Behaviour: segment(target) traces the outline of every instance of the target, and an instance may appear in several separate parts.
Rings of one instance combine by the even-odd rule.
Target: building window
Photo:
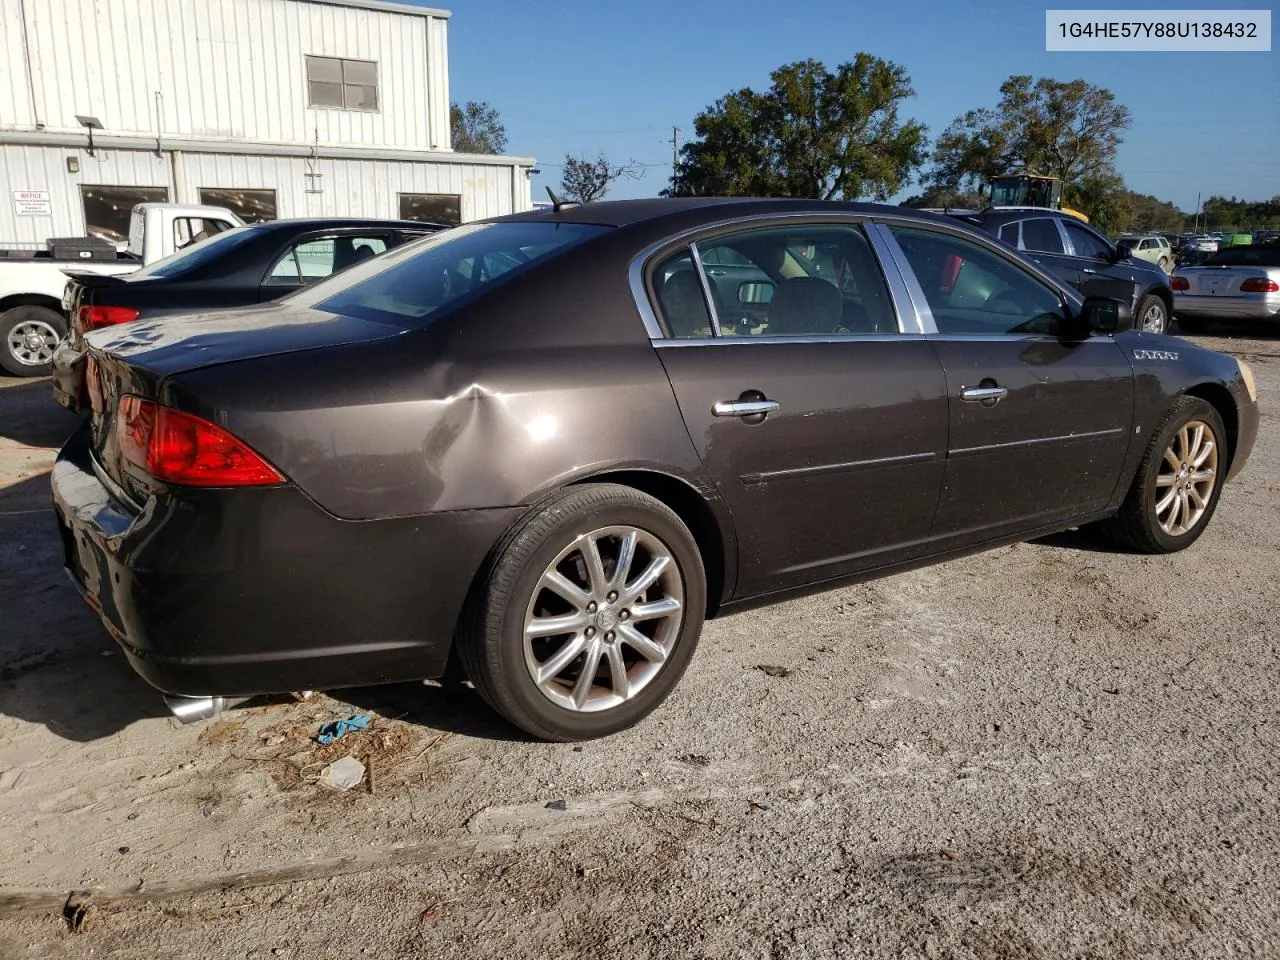
[[[246,223],[253,223],[277,219],[277,208],[276,191],[271,189],[209,188],[201,188],[199,192],[201,205],[224,207],[232,211]]]
[[[309,106],[315,107],[373,111],[378,110],[377,64],[373,61],[355,60],[307,55],[306,62]]]
[[[460,211],[461,201],[460,195],[401,193],[399,197],[399,215],[401,219],[443,224],[449,226],[455,226],[461,223]]]
[[[170,199],[168,187],[95,185],[81,185],[86,233],[118,244],[128,242],[131,216],[135,205],[147,202],[166,202]]]

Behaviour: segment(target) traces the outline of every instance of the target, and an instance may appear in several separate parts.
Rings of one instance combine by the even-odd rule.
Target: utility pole
[[[1201,201],[1201,193],[1197,192],[1197,201],[1192,233],[1199,234],[1199,224]]]
[[[673,136],[671,140],[673,147],[673,171],[672,176],[674,177],[678,168],[679,160],[679,140],[680,128],[677,126],[673,126]]]

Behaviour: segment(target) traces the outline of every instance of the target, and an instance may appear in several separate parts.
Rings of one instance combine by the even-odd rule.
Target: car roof
[[[668,218],[691,216],[699,211],[706,211],[708,220],[728,219],[754,214],[800,212],[826,212],[868,216],[893,214],[931,222],[954,223],[952,218],[910,208],[885,204],[781,198],[695,197],[691,198],[654,198],[650,199],[596,202],[553,210],[546,209],[531,211],[495,218],[486,222],[509,221],[545,221],[588,224],[612,227],[623,227],[641,223],[653,223]]]

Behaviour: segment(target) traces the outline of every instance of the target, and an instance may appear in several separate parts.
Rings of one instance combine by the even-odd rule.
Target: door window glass
[[[999,234],[1000,239],[1008,243],[1016,248],[1021,248],[1020,233],[1021,223],[1017,221],[1003,225],[1000,229]]]
[[[1035,218],[1023,222],[1022,234],[1023,246],[1026,250],[1060,254],[1065,253],[1062,241],[1055,222],[1048,218]]]
[[[1110,254],[1110,248],[1106,241],[1083,226],[1064,219],[1062,223],[1072,244],[1075,255],[1079,257],[1090,258],[1107,258]]]
[[[921,286],[940,334],[985,335],[1015,333],[1059,334],[1064,320],[1061,300],[1057,292],[1026,272],[1022,268],[983,246],[956,235],[905,227],[891,227],[893,232]]]
[[[653,283],[658,301],[670,335],[678,338],[703,337],[712,336],[712,323],[702,287],[690,251],[684,250],[665,261],[653,273]]]
[[[722,235],[698,242],[699,257],[718,266],[707,268],[722,335],[805,337],[898,332],[896,313],[877,259],[861,227],[849,224],[794,224]]]
[[[309,239],[295,244],[279,258],[268,273],[267,282],[279,284],[306,284],[314,282],[385,251],[387,247],[386,239],[381,236],[360,237],[340,236]]]
[[[173,224],[174,236],[174,249],[177,250],[215,235],[229,229],[232,225],[226,221],[191,217],[181,217],[175,219]]]

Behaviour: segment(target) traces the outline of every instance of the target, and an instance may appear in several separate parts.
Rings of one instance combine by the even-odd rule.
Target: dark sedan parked
[[[1259,414],[1247,365],[1176,339],[1127,330],[1122,304],[1085,299],[995,239],[951,219],[882,206],[794,201],[665,200],[595,204],[468,225],[404,247],[261,309],[132,324],[88,335],[92,414],[61,452],[51,478],[69,571],[135,668],[184,714],[208,715],[228,697],[441,676],[453,650],[484,699],[525,731],[553,740],[600,736],[635,723],[664,700],[690,661],[705,618],[1092,522],[1137,551],[1174,552],[1196,541],[1254,444]],[[740,293],[712,285],[707,263],[741,268]]]
[[[1173,296],[1167,274],[1157,265],[1132,256],[1124,247],[1118,246],[1074,216],[1044,208],[994,208],[964,218],[1022,251],[1056,277],[1080,291],[1085,297],[1105,297],[1117,299],[1129,305],[1137,328],[1154,333],[1168,333],[1172,316]]]
[[[368,219],[332,218],[275,220],[230,230],[181,250],[134,273],[118,276],[71,272],[62,302],[69,318],[69,334],[54,352],[53,367],[55,399],[73,412],[84,406],[84,334],[93,329],[178,313],[250,305],[279,298],[412,239],[443,229],[441,225],[417,222]]]

